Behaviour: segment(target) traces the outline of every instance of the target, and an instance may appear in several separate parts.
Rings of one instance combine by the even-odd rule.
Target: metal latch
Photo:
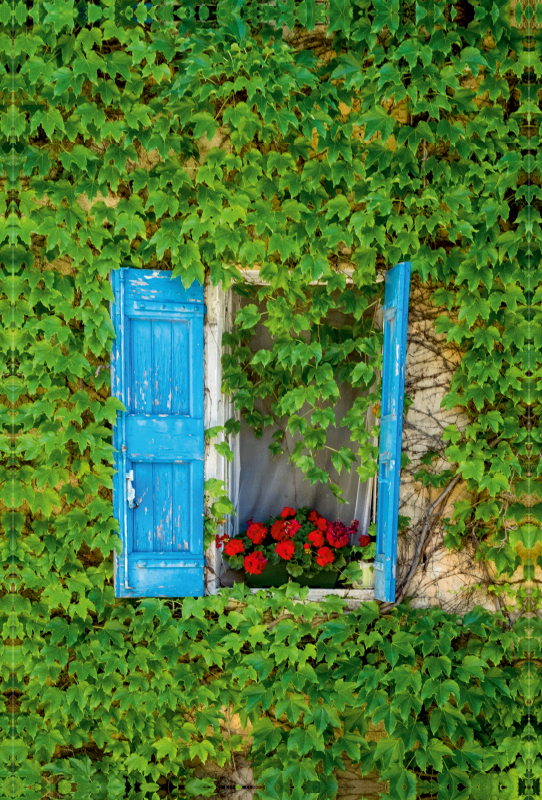
[[[133,479],[134,479],[133,470],[126,473],[127,487],[127,499],[129,508],[134,509],[138,507],[138,505],[135,501],[135,490],[132,483]]]

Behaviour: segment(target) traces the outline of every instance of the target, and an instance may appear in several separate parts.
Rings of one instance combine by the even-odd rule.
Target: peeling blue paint
[[[375,561],[375,599],[390,602],[395,602],[396,579],[397,543],[404,391],[410,278],[410,262],[405,262],[396,265],[387,272],[385,282],[385,301],[383,309],[384,325],[384,338],[381,417],[380,426],[377,531],[377,553]]]

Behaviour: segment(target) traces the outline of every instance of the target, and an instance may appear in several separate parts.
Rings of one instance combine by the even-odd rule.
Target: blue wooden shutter
[[[390,602],[395,602],[398,520],[403,410],[410,274],[410,262],[399,263],[387,272],[385,280],[385,301],[383,309],[384,333],[381,416],[380,429],[377,528],[377,552],[375,562],[375,599]]]
[[[117,338],[112,356],[112,392],[125,406],[127,412],[118,412],[114,435],[116,473],[113,492],[115,517],[119,520],[123,549],[115,564],[115,592],[117,597],[166,597],[199,596],[204,592],[203,515],[204,476],[203,379],[203,287],[195,283],[185,291],[180,278],[171,279],[171,272],[130,269],[112,272],[112,283],[115,299],[113,318]]]

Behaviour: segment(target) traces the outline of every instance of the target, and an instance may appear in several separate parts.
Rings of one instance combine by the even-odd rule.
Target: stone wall
[[[246,749],[240,754],[232,754],[231,761],[222,766],[215,762],[204,764],[194,762],[194,775],[199,778],[212,777],[216,782],[217,791],[214,797],[232,800],[254,800],[256,792],[256,783],[251,763],[247,758],[250,745],[250,727],[244,730],[238,716],[234,715],[227,723],[223,732],[226,736],[235,734],[243,736],[246,740]],[[380,800],[381,794],[387,794],[389,790],[388,782],[379,781],[377,773],[373,771],[368,776],[362,776],[359,766],[353,764],[347,756],[344,760],[346,770],[334,772],[339,787],[336,800]],[[370,725],[369,731],[365,737],[367,741],[377,741],[386,735],[383,721],[375,726]],[[204,800],[203,795],[195,800]]]
[[[410,567],[428,510],[443,491],[416,481],[414,476],[419,469],[421,457],[429,451],[443,453],[447,443],[442,440],[443,430],[453,423],[463,432],[470,421],[462,408],[447,409],[440,406],[462,356],[460,348],[446,343],[446,336],[436,334],[434,321],[443,311],[432,304],[430,298],[434,287],[422,284],[418,276],[413,277],[410,297],[405,392],[413,400],[404,419],[403,450],[412,462],[401,472],[400,514],[410,518],[409,526],[398,539],[398,586]],[[423,556],[410,584],[407,595],[412,597],[412,605],[423,607],[437,605],[450,612],[464,613],[475,605],[481,605],[493,612],[501,610],[498,599],[486,590],[493,577],[486,562],[476,562],[474,550],[467,540],[464,551],[450,551],[443,545],[444,531],[443,519],[452,515],[454,503],[458,500],[469,498],[465,482],[459,482],[435,511]],[[439,470],[451,467],[442,455],[434,464]]]

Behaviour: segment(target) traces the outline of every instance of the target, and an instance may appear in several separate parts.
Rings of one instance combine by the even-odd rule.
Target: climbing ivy
[[[540,777],[537,756],[541,751],[527,710],[539,708],[540,623],[532,622],[507,633],[500,619],[478,608],[461,618],[436,609],[419,612],[404,606],[384,617],[373,602],[348,613],[343,599],[329,597],[320,604],[298,602],[306,592],[293,584],[269,597],[249,595],[243,584],[213,597],[186,600],[173,610],[158,598],[102,607],[97,625],[92,615],[59,613],[47,619],[47,604],[18,595],[1,600],[0,613],[12,635],[24,642],[12,664],[14,703],[17,709],[14,737],[0,746],[5,765],[4,796],[37,800],[46,796],[92,800],[216,796],[215,782],[209,777],[193,777],[193,769],[211,762],[224,767],[246,754],[252,761],[258,796],[266,800],[336,798],[338,787],[335,771],[351,764],[367,775],[376,767],[394,799],[487,797],[483,787],[499,784],[518,799]],[[250,729],[251,743],[230,728],[237,714],[239,724]],[[385,737],[370,736],[370,722],[384,725]]]
[[[541,491],[539,405],[541,333],[539,83],[541,75],[541,3],[494,0],[403,2],[399,0],[286,0],[275,4],[235,0],[213,2],[54,1],[0,3],[2,174],[2,382],[2,552],[4,796],[153,799],[214,792],[213,786],[191,776],[196,760],[227,763],[243,741],[221,733],[222,705],[248,714],[255,728],[251,754],[264,798],[335,796],[334,770],[346,753],[367,772],[375,763],[395,798],[466,798],[474,773],[516,770],[514,791],[528,792],[536,763],[535,722],[525,723],[524,704],[536,705],[535,622],[505,634],[498,620],[478,612],[466,619],[400,610],[379,618],[374,604],[344,615],[341,600],[303,607],[285,596],[248,598],[241,587],[213,598],[180,602],[114,600],[111,553],[120,547],[111,503],[112,427],[119,405],[109,394],[108,360],[112,343],[110,271],[125,266],[170,269],[187,284],[204,278],[250,295],[226,343],[225,387],[256,431],[288,414],[290,429],[304,435],[294,460],[310,480],[335,483],[313,464],[331,422],[347,426],[353,446],[333,456],[335,470],[359,467],[363,479],[377,469],[365,412],[378,398],[381,335],[370,311],[381,299],[382,275],[396,262],[407,259],[442,311],[436,329],[463,354],[444,404],[464,410],[469,424],[446,430],[448,470],[435,470],[427,453],[419,478],[442,488],[457,477],[466,480],[471,499],[456,504],[445,538],[450,548],[472,547],[493,571],[493,590],[522,604],[539,602]],[[338,421],[332,410],[340,381],[372,391]],[[250,352],[251,332],[260,320],[272,333],[272,347],[264,356]],[[266,286],[252,299],[239,267],[257,267]],[[366,745],[368,719],[385,721],[388,738]],[[338,309],[354,320],[339,329],[329,313]],[[271,420],[258,413],[259,400],[272,399]],[[218,517],[228,509],[211,485]],[[229,598],[243,603],[242,612],[228,606]]]

